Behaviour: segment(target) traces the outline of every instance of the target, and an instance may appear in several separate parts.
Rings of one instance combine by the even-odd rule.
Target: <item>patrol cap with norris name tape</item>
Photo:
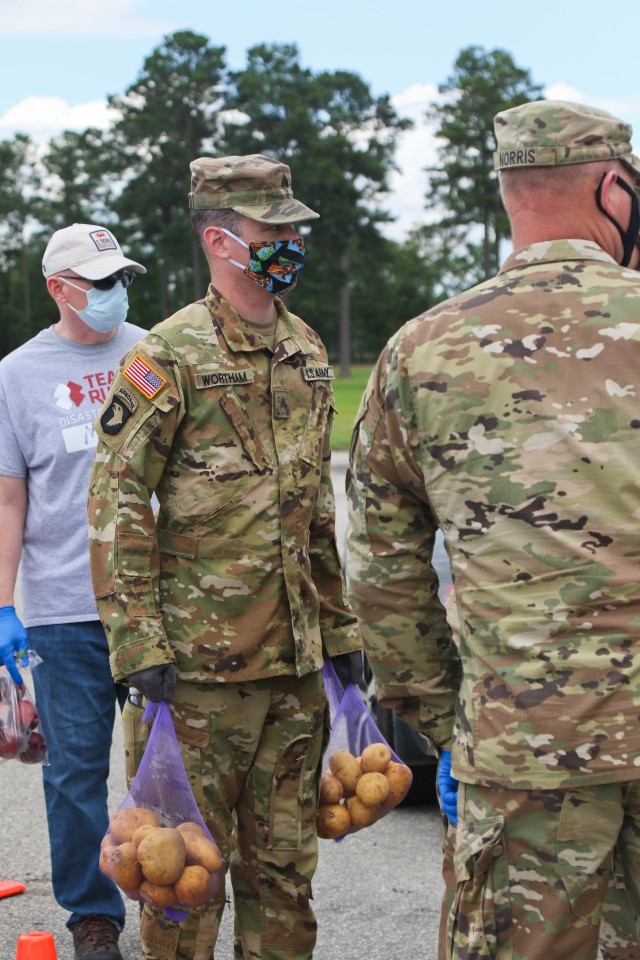
[[[289,223],[318,218],[320,215],[293,197],[290,168],[286,164],[260,154],[243,156],[231,156],[218,158],[204,157],[191,161],[191,191],[189,195],[189,208],[194,209],[231,209],[242,215],[254,220],[278,224]]]
[[[499,112],[493,120],[498,150],[494,154],[494,169],[501,170],[523,167],[556,166],[618,159],[628,166],[636,177],[640,177],[640,159],[633,154],[631,146],[632,126],[604,110],[574,102],[554,100],[536,100]]]

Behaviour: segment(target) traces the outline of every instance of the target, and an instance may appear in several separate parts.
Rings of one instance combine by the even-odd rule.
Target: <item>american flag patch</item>
[[[167,382],[165,378],[149,365],[141,356],[137,354],[131,363],[123,371],[124,376],[148,398],[153,398]]]

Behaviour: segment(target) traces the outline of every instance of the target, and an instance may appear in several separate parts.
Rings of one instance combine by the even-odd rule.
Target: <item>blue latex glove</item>
[[[363,680],[364,666],[363,654],[361,650],[335,656],[330,658],[339,680],[345,689],[350,681],[357,685],[361,684]]]
[[[440,755],[437,773],[437,782],[440,805],[442,810],[453,825],[457,825],[457,804],[458,782],[451,774],[451,752],[443,750]]]
[[[15,606],[0,606],[0,664],[4,664],[12,678],[17,685],[22,685],[23,681],[16,663],[16,656],[20,657],[23,666],[28,666],[28,638],[25,630],[15,611]]]
[[[161,665],[155,666],[135,672],[129,675],[128,679],[131,686],[139,691],[150,701],[155,703],[163,701],[169,702],[173,699],[176,683],[176,671],[173,662]]]

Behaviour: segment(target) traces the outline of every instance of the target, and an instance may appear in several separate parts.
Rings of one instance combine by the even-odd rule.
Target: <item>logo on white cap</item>
[[[116,241],[110,233],[103,229],[89,232],[89,235],[93,241],[96,247],[99,251],[116,250],[118,249]]]

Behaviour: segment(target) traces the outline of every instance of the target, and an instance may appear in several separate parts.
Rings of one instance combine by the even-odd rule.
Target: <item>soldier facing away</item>
[[[205,297],[161,323],[124,359],[97,425],[100,438],[92,475],[89,506],[92,574],[99,610],[109,639],[113,676],[138,688],[150,701],[169,700],[186,768],[204,819],[230,865],[235,911],[235,956],[255,960],[311,958],[317,933],[309,889],[317,863],[316,808],[319,773],[328,725],[321,669],[324,657],[332,657],[343,679],[357,679],[362,662],[357,621],[347,602],[336,548],[329,437],[333,411],[332,370],[318,335],[287,309],[277,294],[293,286],[304,258],[304,244],[293,224],[318,215],[293,197],[289,167],[266,157],[201,158],[191,163],[191,219],[210,267],[212,283]],[[211,960],[225,901],[223,888],[211,905],[192,911],[188,920],[176,924],[147,904],[140,919],[144,960]],[[154,491],[160,506],[156,522],[149,498]]]
[[[494,118],[501,193],[512,227],[514,249],[497,276],[409,321],[389,342],[373,372],[359,412],[350,465],[349,583],[382,702],[397,709],[441,750],[441,804],[455,828],[453,870],[447,872],[440,941],[440,959],[511,957],[516,960],[596,960],[601,915],[616,845],[633,910],[640,915],[640,654],[635,633],[640,616],[640,588],[637,574],[640,531],[640,281],[628,266],[638,237],[638,201],[634,190],[640,166],[630,147],[631,127],[604,111],[566,102],[538,101],[502,112]],[[460,630],[459,660],[441,607],[431,557],[436,527],[442,527],[452,568]]]

